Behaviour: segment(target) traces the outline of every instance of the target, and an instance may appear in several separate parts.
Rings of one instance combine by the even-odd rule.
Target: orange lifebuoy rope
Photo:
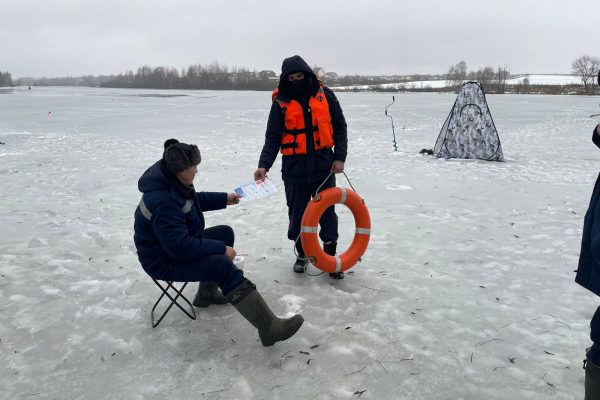
[[[322,271],[331,273],[345,271],[352,267],[359,261],[366,250],[370,238],[371,224],[369,212],[362,198],[354,191],[346,188],[332,187],[319,192],[310,202],[306,209],[301,222],[301,230],[300,235],[303,249],[311,262]],[[332,256],[325,253],[321,247],[318,236],[318,223],[325,210],[335,204],[345,204],[351,211],[355,220],[356,231],[350,247],[340,255]]]

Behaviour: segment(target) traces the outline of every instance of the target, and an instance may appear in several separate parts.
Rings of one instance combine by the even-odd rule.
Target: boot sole
[[[300,315],[296,315],[300,318],[296,318],[297,324],[297,326],[290,332],[286,335],[276,338],[261,338],[261,342],[263,346],[268,347],[273,346],[276,342],[280,341],[284,341],[295,335],[302,325],[304,321],[303,317]]]
[[[193,306],[200,308],[206,308],[213,304],[216,305],[220,305],[227,304],[230,302],[222,302],[224,303],[219,302],[219,303],[207,301],[196,301],[196,299],[193,303],[192,302]]]

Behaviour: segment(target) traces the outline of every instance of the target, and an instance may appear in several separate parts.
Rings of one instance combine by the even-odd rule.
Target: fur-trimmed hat
[[[164,144],[164,148],[163,159],[168,169],[173,173],[177,173],[193,166],[198,165],[201,161],[201,157],[200,152],[197,146],[193,144],[180,143],[177,139],[168,139]]]

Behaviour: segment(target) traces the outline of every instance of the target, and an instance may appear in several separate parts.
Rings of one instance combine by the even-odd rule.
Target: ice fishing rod
[[[393,100],[392,103],[391,103],[385,107],[385,112],[383,113],[391,119],[391,120],[393,136],[393,141],[394,151],[398,151],[396,141],[394,124],[392,116],[388,114],[388,108],[395,103],[395,96],[392,96]]]

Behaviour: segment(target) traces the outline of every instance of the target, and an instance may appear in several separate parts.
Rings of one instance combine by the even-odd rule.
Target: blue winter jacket
[[[161,270],[167,265],[176,265],[178,261],[188,261],[214,255],[225,254],[226,246],[225,242],[211,239],[203,239],[203,233],[205,226],[203,211],[222,209],[227,206],[227,193],[203,192],[192,192],[191,199],[187,199],[175,189],[175,183],[168,177],[168,173],[162,161],[158,161],[144,172],[138,182],[138,188],[143,193],[141,201],[135,212],[134,232],[134,239],[139,260],[145,270],[149,275],[153,276],[153,271]]]
[[[593,191],[589,207],[585,215],[579,263],[575,281],[600,297],[600,197],[600,174],[596,181]],[[600,147],[600,137],[595,128],[592,139],[596,146]]]

